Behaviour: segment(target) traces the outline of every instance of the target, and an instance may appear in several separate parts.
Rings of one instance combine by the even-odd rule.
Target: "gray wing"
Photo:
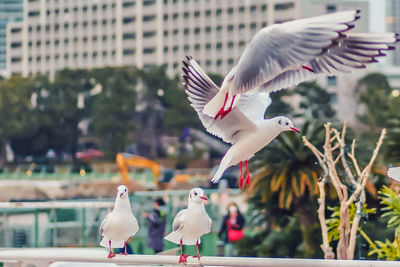
[[[397,42],[395,34],[346,34],[345,32],[353,28],[355,20],[359,18],[358,11],[345,11],[311,18],[292,21],[281,24],[277,24],[266,27],[257,33],[246,47],[237,65],[235,72],[232,92],[236,94],[245,92],[257,87],[262,90],[270,92],[296,84],[300,82],[314,78],[317,73],[326,73],[349,72],[351,68],[364,68],[366,63],[375,62],[375,57],[385,55],[380,51],[391,49],[388,43]]]
[[[203,113],[204,106],[216,95],[219,89],[202,69],[194,59],[190,58],[183,62],[184,66],[182,69],[184,73],[183,77],[185,82],[185,91],[192,106],[197,113],[202,123],[208,132],[223,139],[226,143],[234,143],[237,139],[240,133],[244,131],[251,131],[255,129],[256,125],[244,114],[240,108],[233,108],[231,112],[222,120],[214,120],[214,118],[204,114]],[[242,101],[239,99],[238,104]]]
[[[183,223],[185,219],[185,214],[186,216],[187,209],[182,209],[184,210],[179,211],[175,217],[173,221],[172,227],[173,231],[177,231],[183,228],[184,224]]]
[[[99,228],[99,232],[101,236],[104,231],[104,229],[108,221],[109,215],[110,217],[111,212],[107,214],[104,218]]]
[[[283,72],[259,87],[257,91],[265,91],[270,92],[296,85],[301,82],[315,78],[318,74],[322,73],[334,75],[340,72],[349,73],[352,68],[365,68],[367,64],[377,62],[376,58],[387,55],[382,51],[394,49],[391,45],[398,41],[397,36],[393,33],[356,33],[354,34],[343,34],[333,43],[331,47],[325,50],[324,53],[308,62],[304,65],[310,66],[313,71],[311,72],[300,67],[294,70],[290,70]]]

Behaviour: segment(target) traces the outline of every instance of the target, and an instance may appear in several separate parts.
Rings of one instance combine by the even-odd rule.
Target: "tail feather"
[[[215,183],[219,183],[218,182],[227,168],[231,166],[232,166],[232,158],[229,153],[229,149],[228,151],[222,159],[220,164],[216,172],[211,180],[211,182]]]
[[[123,239],[121,242],[121,240],[117,241],[112,240],[111,243],[111,248],[122,248],[124,247],[124,243]],[[107,248],[109,248],[109,239],[105,237],[103,237],[100,243],[100,246]]]
[[[180,244],[181,237],[182,239],[182,243],[185,245],[195,245],[198,240],[199,244],[201,243],[201,239],[200,238],[198,239],[195,237],[190,237],[190,238],[183,236],[179,233],[175,231],[173,231],[164,238],[165,239],[176,244]]]

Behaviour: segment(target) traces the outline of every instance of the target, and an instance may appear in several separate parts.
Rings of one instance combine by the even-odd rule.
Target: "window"
[[[255,23],[251,23],[250,26],[251,30],[256,30],[257,26],[257,24]]]
[[[328,76],[327,79],[327,85],[330,86],[336,86],[337,84],[337,77],[335,76]]]
[[[232,32],[234,28],[234,26],[232,25],[228,25],[227,29],[228,29],[229,32]]]
[[[251,14],[254,14],[256,12],[257,8],[254,4],[253,6],[251,6],[250,10]]]
[[[177,30],[176,28],[173,32],[174,35],[177,35],[179,32],[178,28]]]
[[[105,19],[102,20],[102,24],[103,26],[107,25],[107,20]]]
[[[326,7],[326,11],[327,13],[331,13],[336,12],[337,8],[336,9],[336,5],[328,4]]]
[[[238,9],[239,13],[244,13],[245,9],[245,7],[241,6],[243,7],[239,7]]]
[[[168,36],[168,31],[166,29],[164,32],[164,36]]]
[[[227,46],[229,47],[227,48],[233,48],[234,45],[233,42],[228,42]]]
[[[200,33],[200,28],[198,27],[197,26],[194,30],[194,32],[196,35]]]
[[[124,35],[123,33],[123,38],[124,40],[128,40],[135,39],[135,33],[125,33]]]
[[[188,35],[190,31],[189,32],[189,28],[185,28],[184,30],[184,34],[187,35]]]
[[[16,63],[16,62],[20,62],[21,61],[21,57],[12,57],[11,60],[11,62]]]
[[[168,14],[165,14],[163,18],[165,22],[167,19],[168,21]]]
[[[102,54],[103,57],[107,57],[107,51],[103,51]]]
[[[173,15],[173,19],[176,20],[179,16],[179,14],[178,13],[174,13]]]
[[[165,54],[166,53],[168,52],[168,47],[166,45],[163,50]]]
[[[11,31],[11,33],[18,33],[22,31],[22,28],[12,28]]]
[[[92,8],[93,13],[97,12],[97,7],[98,9],[97,5],[93,5]]]
[[[221,66],[222,64],[222,60],[218,59],[216,62],[217,67],[218,66]]]
[[[133,2],[124,2],[123,5],[124,8],[131,7],[135,5],[135,2],[131,1]]]
[[[294,3],[282,3],[278,4],[275,4],[275,10],[285,10],[294,8]]]
[[[123,18],[123,22],[124,24],[128,24],[134,22],[135,20],[135,18],[133,17],[125,17],[127,18]]]
[[[40,11],[30,11],[28,14],[29,17],[36,17],[40,15]]]
[[[189,52],[189,45],[184,45],[184,52]]]
[[[221,50],[222,46],[222,43],[217,43],[216,45],[216,49],[219,50]]]
[[[200,44],[195,44],[195,46],[194,46],[196,51],[200,50]]]
[[[185,19],[189,17],[189,12],[184,12],[184,17]]]
[[[210,50],[211,48],[211,44],[209,43],[208,42],[205,46],[206,50]]]
[[[65,8],[64,11],[65,15],[67,13],[69,13],[69,9],[67,8]]]
[[[199,11],[195,11],[194,14],[195,17],[199,17],[200,16],[200,12]]]
[[[211,60],[206,60],[206,66],[209,66],[207,67],[211,66]]]
[[[36,46],[39,47],[41,46],[41,41],[37,41]]]
[[[69,55],[68,54],[64,54],[64,59],[68,60],[67,59],[69,58]]]
[[[93,42],[97,42],[98,38],[97,36],[93,36],[92,38]]]
[[[123,51],[123,55],[133,55],[134,54],[134,50],[132,49],[124,49]]]
[[[144,0],[143,2],[143,6],[145,6],[155,4],[155,0]]]
[[[93,52],[92,55],[93,58],[97,58],[98,53],[97,52]]]
[[[156,48],[144,48],[143,51],[144,54],[149,54],[154,53],[155,49]]]
[[[36,31],[39,32],[41,31],[41,26],[38,25],[36,28]]]
[[[11,45],[12,48],[17,48],[22,46],[22,43],[20,42],[15,42],[11,43]]]
[[[267,5],[263,4],[261,8],[262,11],[266,11],[267,9]]]
[[[228,63],[229,65],[233,65],[234,61],[234,60],[235,59],[232,58],[228,59]]]
[[[245,24],[240,24],[239,26],[239,30],[243,30],[245,28]]]
[[[67,23],[64,24],[64,29],[67,30],[69,29],[69,24]]]
[[[216,11],[216,15],[219,16],[222,14],[222,9],[217,9]]]
[[[230,15],[232,15],[234,11],[233,8],[228,8],[227,13]]]
[[[143,21],[145,22],[152,21],[157,17],[154,15],[150,15],[148,16],[143,16]]]
[[[210,17],[211,15],[211,10],[207,10],[205,13],[206,17]]]

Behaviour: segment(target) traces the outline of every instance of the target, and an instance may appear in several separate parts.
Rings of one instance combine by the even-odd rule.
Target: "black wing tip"
[[[356,12],[356,14],[360,14],[361,13],[361,9],[357,9]]]
[[[185,56],[188,61],[191,61],[189,60],[193,59],[193,57],[189,55],[187,55]]]
[[[347,30],[350,30],[354,28],[356,26],[353,24],[348,24],[350,25],[346,25],[348,26]]]
[[[388,50],[395,50],[395,46],[388,46]]]

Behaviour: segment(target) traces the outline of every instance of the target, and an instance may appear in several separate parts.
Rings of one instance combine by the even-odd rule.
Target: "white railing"
[[[0,261],[5,263],[4,267],[11,266],[33,266],[27,264],[32,264],[38,267],[47,266],[53,262],[80,262],[103,263],[128,264],[149,266],[150,265],[174,265],[178,266],[178,256],[156,255],[118,255],[112,259],[107,259],[107,251],[102,249],[46,248],[38,249],[8,249],[0,250]],[[267,267],[301,267],[305,266],[310,267],[339,267],[343,266],[350,267],[398,267],[400,262],[388,261],[348,260],[301,259],[279,258],[263,258],[241,257],[215,257],[203,256],[199,260],[190,256],[186,266],[243,266],[256,267],[260,266]]]
[[[14,209],[18,208],[35,209],[43,209],[64,208],[110,208],[114,206],[114,201],[99,201],[95,202],[91,201],[53,201],[49,202],[0,202],[0,209]]]

